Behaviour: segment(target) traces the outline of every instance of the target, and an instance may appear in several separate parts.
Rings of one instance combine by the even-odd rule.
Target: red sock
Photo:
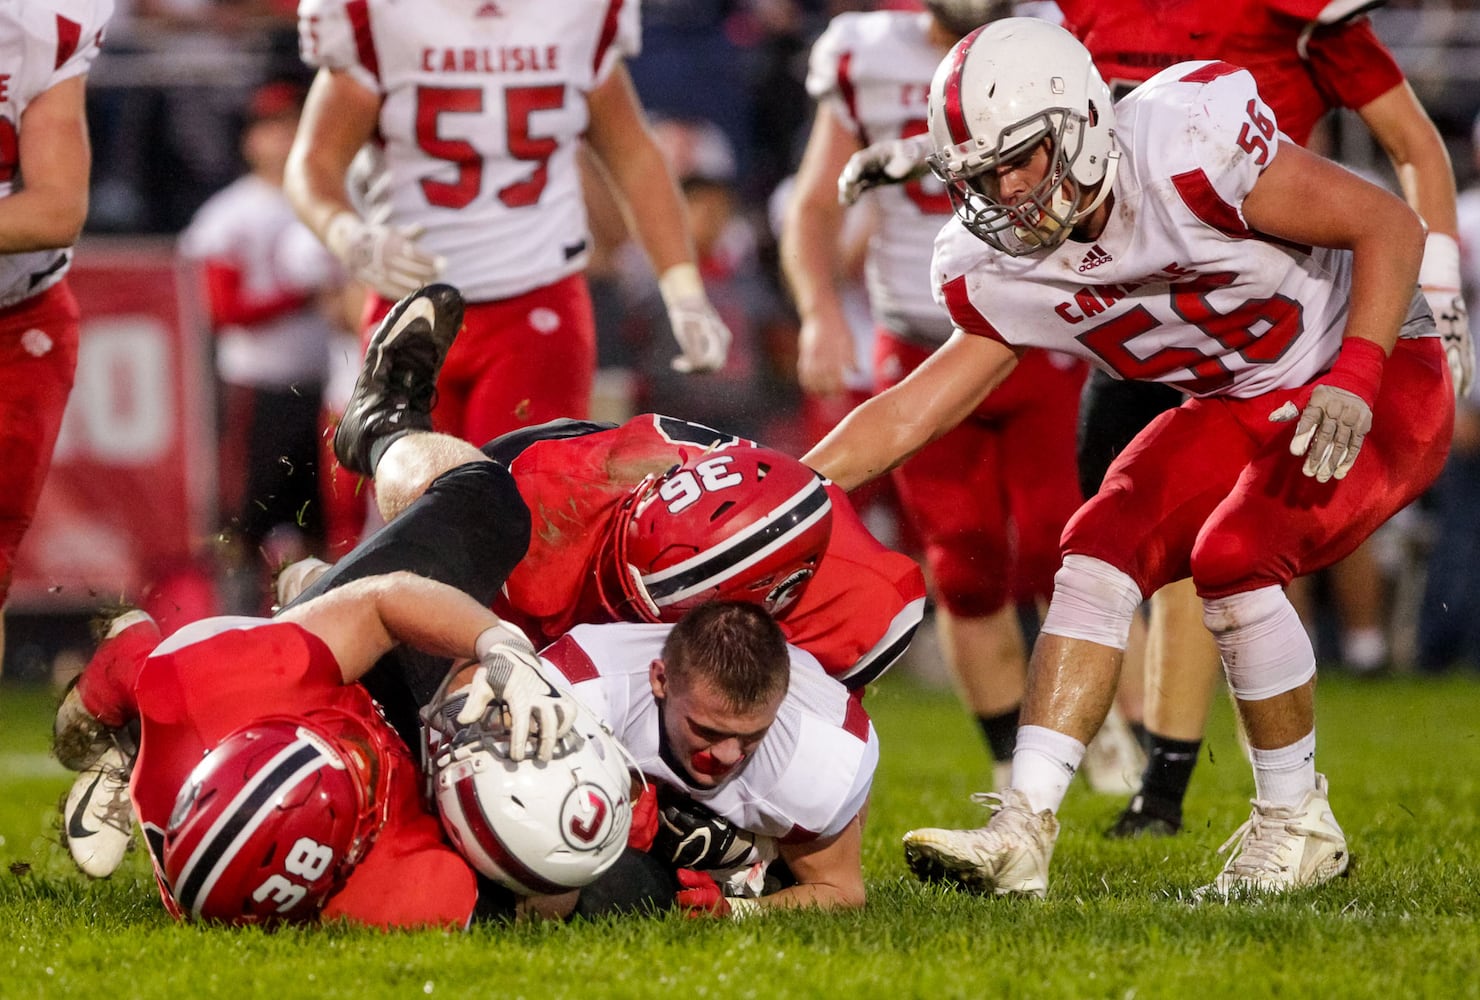
[[[121,727],[138,714],[134,691],[140,669],[145,660],[162,639],[161,632],[153,619],[143,612],[135,611],[118,618],[80,675],[77,685],[78,694],[85,708],[102,723],[111,727]]]

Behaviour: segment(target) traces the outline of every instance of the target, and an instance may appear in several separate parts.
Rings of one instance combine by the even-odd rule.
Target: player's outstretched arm
[[[87,213],[91,156],[84,110],[85,76],[78,75],[59,82],[31,101],[23,113],[20,122],[18,155],[20,172],[25,184],[0,201],[0,254],[70,247],[78,239]]]
[[[435,656],[460,661],[477,659],[479,666],[459,723],[472,723],[487,712],[507,708],[511,738],[510,757],[521,760],[530,734],[538,735],[538,759],[549,760],[557,739],[569,731],[575,719],[575,702],[545,681],[532,646],[518,629],[503,622],[473,597],[448,585],[404,571],[354,580],[280,614],[278,619],[297,623],[320,638],[335,655],[346,684],[359,679],[396,644],[404,644]]]
[[[1002,342],[957,331],[928,360],[899,383],[856,408],[818,444],[802,457],[801,461],[848,491],[892,469],[968,416],[1016,365],[1016,353]]]
[[[346,683],[357,680],[398,643],[408,645],[435,656],[456,659],[477,659],[476,640],[484,631],[502,624],[499,618],[475,599],[453,587],[406,572],[396,572],[354,580],[280,613],[278,619],[297,623],[320,638],[336,656]]]

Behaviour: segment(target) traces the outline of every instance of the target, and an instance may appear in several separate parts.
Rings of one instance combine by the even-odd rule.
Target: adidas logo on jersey
[[[1113,259],[1111,254],[1100,248],[1098,244],[1094,244],[1085,255],[1077,269],[1081,274],[1101,265],[1109,262]]]

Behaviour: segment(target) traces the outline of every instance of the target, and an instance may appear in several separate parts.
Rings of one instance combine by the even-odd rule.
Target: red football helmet
[[[675,622],[689,610],[711,599],[755,602],[779,618],[794,603],[813,574],[830,538],[832,510],[824,479],[795,459],[769,448],[739,447],[704,453],[638,485],[617,515],[613,540],[619,584],[624,598],[640,619],[650,622]]]
[[[368,850],[385,819],[387,769],[378,740],[365,723],[345,713],[331,710],[294,717],[266,718],[231,733],[196,765],[179,793],[165,835],[164,870],[173,897],[185,914],[235,924],[312,920]]]

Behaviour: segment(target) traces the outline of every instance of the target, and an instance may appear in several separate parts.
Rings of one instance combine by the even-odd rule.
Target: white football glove
[[[1439,331],[1457,398],[1463,398],[1468,394],[1473,384],[1475,368],[1475,351],[1469,327],[1467,308],[1459,292],[1424,291]]]
[[[1467,309],[1461,293],[1459,246],[1453,238],[1440,233],[1429,233],[1420,271],[1420,286],[1432,313],[1441,338],[1457,398],[1462,398],[1469,393],[1474,379],[1475,353],[1470,331]]]
[[[671,362],[672,369],[685,374],[717,371],[724,366],[732,340],[731,332],[709,302],[697,269],[693,264],[679,264],[667,269],[659,278],[659,287],[674,336],[683,353]]]
[[[575,720],[577,707],[573,699],[550,684],[539,671],[540,662],[532,644],[517,626],[503,623],[486,630],[478,636],[475,647],[481,664],[467,690],[467,699],[457,717],[458,724],[467,725],[482,719],[490,710],[499,711],[498,702],[507,709],[510,735],[509,757],[517,762],[523,759],[532,730],[538,735],[537,760],[551,760],[557,741],[571,730]]]
[[[332,218],[325,234],[325,245],[343,264],[352,277],[368,285],[384,297],[399,300],[438,278],[444,266],[444,259],[421,249],[416,242],[425,230],[422,225],[396,226],[366,221],[351,212],[342,212]]]
[[[839,203],[852,206],[865,191],[878,186],[902,183],[923,176],[929,169],[926,159],[933,149],[929,136],[919,136],[911,138],[881,141],[853,154],[838,177]]]
[[[1290,447],[1290,454],[1307,456],[1302,471],[1322,483],[1345,478],[1356,460],[1364,438],[1372,426],[1372,411],[1366,402],[1351,391],[1319,383],[1314,387],[1309,402],[1302,411]],[[1271,421],[1284,422],[1296,418],[1296,406],[1291,402],[1287,402],[1268,416]]]

